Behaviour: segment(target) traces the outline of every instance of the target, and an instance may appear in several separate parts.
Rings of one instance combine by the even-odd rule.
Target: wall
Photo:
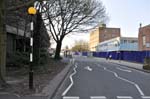
[[[96,51],[96,48],[95,48],[99,42],[99,30],[97,29],[93,31],[90,33],[90,39],[89,43],[90,51]]]
[[[104,27],[100,27],[96,29],[90,33],[90,38],[89,43],[90,51],[96,51],[96,46],[101,42],[112,39],[113,38],[120,37],[120,28],[110,28]]]
[[[101,42],[112,39],[113,38],[120,37],[121,36],[120,33],[120,28],[109,28],[105,27],[107,28],[101,28],[100,26],[99,30],[100,34],[100,42]]]
[[[16,43],[15,39],[15,35],[13,34],[7,33],[7,53],[14,53],[15,52],[16,46],[15,41]]]
[[[150,50],[150,25],[149,25],[139,28],[139,36],[138,34],[139,38],[139,50],[141,51]],[[142,43],[144,43],[143,40],[143,36],[145,36],[145,44]]]

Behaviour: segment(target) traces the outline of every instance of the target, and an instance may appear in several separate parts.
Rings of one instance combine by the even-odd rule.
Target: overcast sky
[[[139,25],[141,22],[143,26],[150,24],[150,0],[102,0],[102,1],[106,8],[108,14],[110,18],[110,20],[108,26],[113,27],[119,27],[121,28],[121,32],[122,36],[125,36],[130,37],[130,36],[134,37],[138,37],[138,31]]]
[[[106,10],[110,19],[107,26],[110,27],[117,27],[121,28],[121,32],[122,36],[131,37],[138,37],[138,31],[139,25],[141,22],[143,27],[144,26],[150,24],[150,0],[101,0],[106,8]],[[89,34],[81,34],[77,36],[70,36],[64,39],[63,46],[63,47],[67,45],[72,46],[75,40],[81,40],[79,39],[89,40]]]

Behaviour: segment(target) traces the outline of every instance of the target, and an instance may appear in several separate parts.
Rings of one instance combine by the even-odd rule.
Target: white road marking
[[[73,57],[72,62],[73,60],[73,65],[75,63],[75,59]]]
[[[75,60],[73,57],[71,60],[70,58],[70,64],[74,64]]]
[[[149,76],[149,73],[148,73],[134,69],[130,67],[125,66],[121,66],[121,64],[116,64],[112,62],[110,62],[114,65],[118,65],[117,66],[121,67],[132,70],[133,71],[135,71],[143,74]]]
[[[141,96],[145,96],[143,92],[139,86],[138,85],[138,84],[134,83],[136,82],[133,82],[121,77],[119,77],[117,73],[113,71],[109,70],[105,67],[99,66],[98,64],[98,66],[102,68],[106,71],[110,72],[114,74],[116,78],[120,79],[133,85],[134,85],[140,94]]]
[[[72,59],[72,64],[76,63],[75,62],[75,59],[73,57]]]
[[[94,99],[108,99],[104,96],[92,96],[89,98]]]
[[[128,70],[117,67],[116,69],[127,72],[133,72],[130,70]]]
[[[142,99],[150,99],[150,96],[142,96]]]
[[[139,86],[138,84],[134,84],[135,86],[138,90],[141,96],[145,96],[143,92]]]
[[[62,96],[65,96],[66,94],[70,89],[73,85],[74,83],[72,78],[74,74],[75,75],[77,71],[76,72],[77,65],[75,65],[74,70],[74,72],[70,75],[69,79],[70,78],[71,83],[63,93]]]
[[[117,96],[117,99],[133,99],[133,97],[129,96]]]
[[[70,96],[64,96],[63,99],[80,99],[80,97],[76,97]]]
[[[92,71],[92,67],[91,69],[90,66],[85,66],[87,67],[83,68],[89,71]]]

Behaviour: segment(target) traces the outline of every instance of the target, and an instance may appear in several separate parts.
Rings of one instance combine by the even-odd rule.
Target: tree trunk
[[[4,10],[1,9],[4,9],[4,0],[1,0],[0,3],[0,84],[4,84],[5,83],[4,79],[5,75],[6,68],[5,70],[6,66],[6,36],[7,36],[5,31],[4,20]]]
[[[36,18],[36,22],[34,26],[36,26],[34,28],[34,30],[35,28],[33,37],[34,39],[34,43],[33,48],[34,46],[33,53],[33,59],[34,65],[39,65],[40,61],[40,30],[42,22],[42,19],[40,13],[37,13]]]
[[[60,56],[60,55],[62,43],[62,41],[58,41],[56,47],[55,57],[53,58],[58,59],[62,58]]]

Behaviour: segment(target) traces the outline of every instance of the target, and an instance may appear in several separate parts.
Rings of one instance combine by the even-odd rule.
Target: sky
[[[138,31],[139,25],[141,22],[143,27],[144,26],[150,24],[150,0],[102,0],[103,3],[106,8],[106,10],[110,19],[108,25],[108,26],[113,27],[119,27],[121,28],[121,32],[122,36],[131,37],[138,37]]]
[[[106,11],[109,17],[109,20],[107,26],[110,27],[114,27],[121,28],[121,36],[130,37],[138,37],[138,33],[139,25],[141,22],[143,27],[144,26],[150,24],[150,0],[101,0],[106,9]],[[63,43],[63,47],[67,46],[72,47],[74,43],[75,40],[84,40],[88,41],[89,39],[89,33],[86,34],[70,35],[64,39]]]

